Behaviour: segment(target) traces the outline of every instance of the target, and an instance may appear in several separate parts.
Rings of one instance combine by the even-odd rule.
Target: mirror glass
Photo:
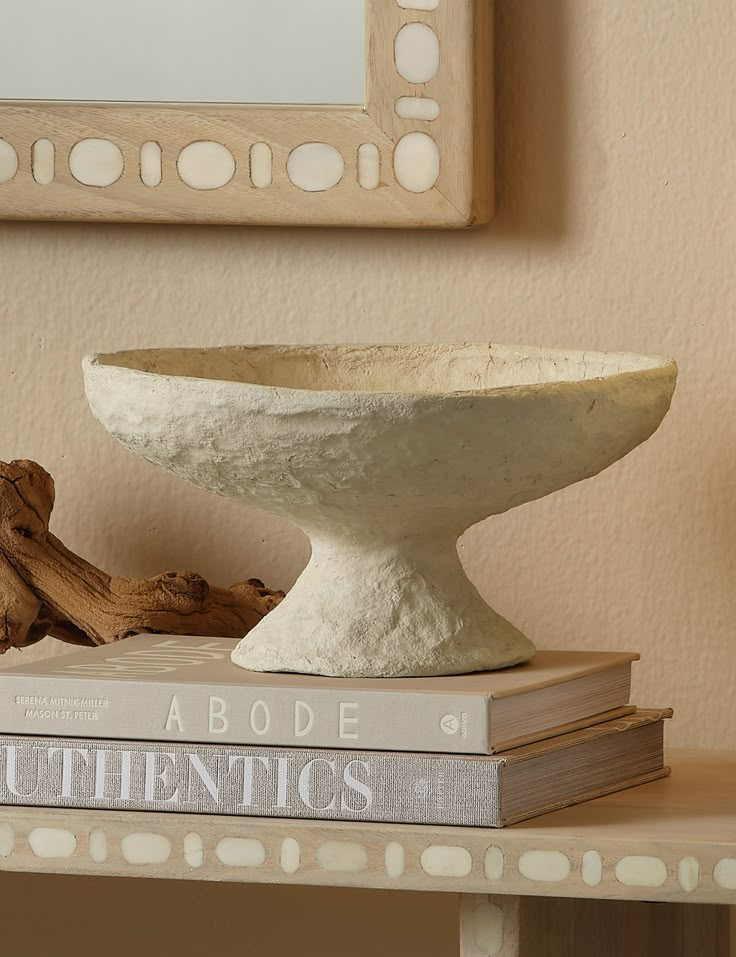
[[[365,85],[365,0],[31,0],[0,0],[0,99],[33,100],[245,103],[363,105]]]

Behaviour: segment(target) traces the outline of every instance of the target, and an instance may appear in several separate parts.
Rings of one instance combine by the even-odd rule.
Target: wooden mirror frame
[[[460,228],[489,221],[492,211],[492,0],[367,0],[367,86],[365,107],[86,103],[0,101],[0,218],[26,220],[79,220],[178,223]]]

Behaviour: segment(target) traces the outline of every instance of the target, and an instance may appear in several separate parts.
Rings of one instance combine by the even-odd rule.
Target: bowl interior
[[[669,360],[622,353],[579,352],[466,343],[462,344],[384,345],[248,346],[207,349],[173,349],[133,351],[96,356],[97,363],[171,377],[186,377],[302,390],[395,393],[446,393],[491,390],[510,386],[585,380],[653,369],[669,365]]]

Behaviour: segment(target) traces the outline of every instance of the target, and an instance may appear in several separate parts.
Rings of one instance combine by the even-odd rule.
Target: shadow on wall
[[[496,214],[488,231],[510,237],[552,239],[564,235],[566,225],[567,181],[568,84],[567,45],[568,0],[496,0],[495,31]]]

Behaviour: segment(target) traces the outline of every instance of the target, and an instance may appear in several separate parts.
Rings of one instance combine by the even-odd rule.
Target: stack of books
[[[235,642],[219,639],[143,635],[110,645],[0,672],[0,804],[486,827],[499,827],[666,775],[662,727],[671,710],[638,710],[629,704],[633,654],[541,651],[530,663],[503,671],[450,677],[402,679],[343,679],[244,672],[229,661]]]

